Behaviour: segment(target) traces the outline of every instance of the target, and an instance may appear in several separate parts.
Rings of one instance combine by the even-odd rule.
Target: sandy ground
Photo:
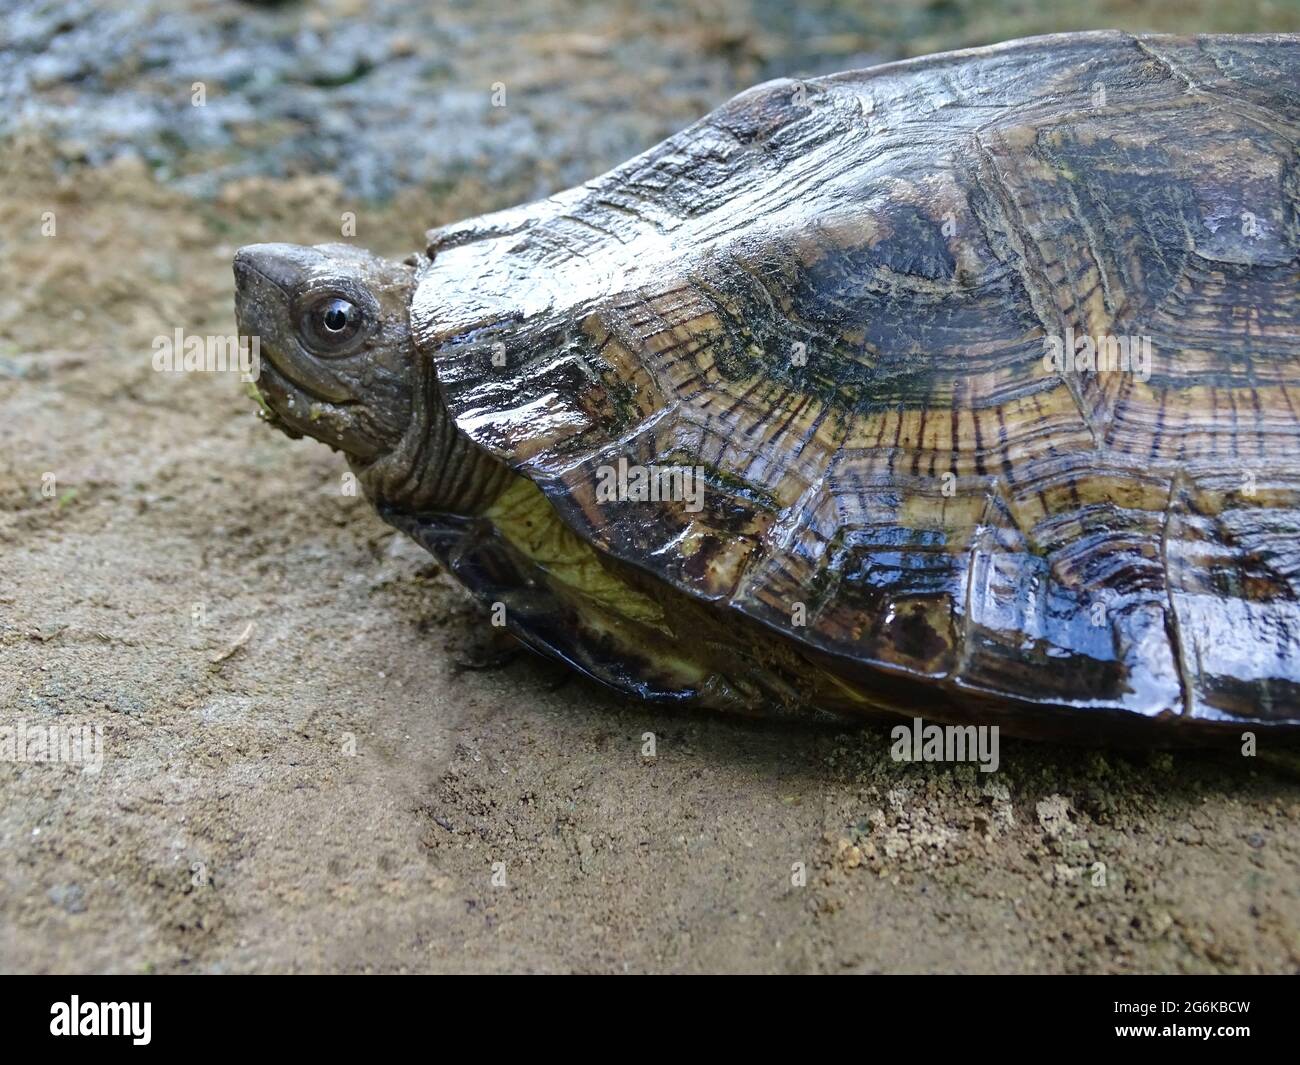
[[[232,332],[230,254],[245,241],[337,239],[341,212],[358,213],[358,242],[395,254],[416,247],[424,226],[513,202],[615,163],[758,77],[1061,26],[992,27],[989,4],[945,4],[923,25],[908,5],[886,4],[852,17],[814,3],[819,38],[755,5],[717,5],[720,21],[688,19],[675,7],[592,16],[573,7],[490,18],[463,6],[437,32],[465,43],[442,76],[480,89],[503,65],[540,90],[503,124],[486,153],[359,199],[342,170],[357,158],[304,159],[282,128],[232,122],[229,144],[203,141],[164,163],[132,145],[130,124],[103,137],[61,104],[57,76],[24,127],[5,129],[0,155],[0,724],[101,727],[103,767],[0,760],[0,969],[7,971],[697,971],[1295,972],[1300,966],[1300,779],[1294,756],[1082,751],[1003,741],[1000,771],[892,762],[886,730],[775,726],[638,706],[527,656],[494,671],[461,668],[492,653],[485,623],[429,559],[341,490],[344,460],[313,441],[290,442],[257,421],[252,404],[232,375],[154,373],[150,345],[156,335]],[[1297,7],[1279,2],[1216,12],[1189,2],[1142,13],[1104,4],[1088,24],[1203,26],[1222,19],[1297,30]],[[400,138],[379,145],[405,166],[421,165]],[[139,143],[169,144],[162,109]],[[604,135],[582,136],[590,115],[610,116]],[[230,18],[240,5],[209,4],[201,17]],[[418,36],[393,54],[421,54]]]

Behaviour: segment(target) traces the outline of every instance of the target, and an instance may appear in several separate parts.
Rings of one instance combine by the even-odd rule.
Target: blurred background
[[[635,704],[526,658],[497,671],[468,671],[486,626],[433,561],[340,489],[344,460],[324,446],[268,430],[233,374],[153,372],[155,338],[233,333],[231,257],[241,244],[267,240],[318,243],[346,238],[394,257],[419,249],[425,228],[552,193],[624,161],[753,84],[1041,33],[1102,27],[1177,32],[1300,31],[1300,0],[487,0],[247,3],[236,0],[0,0],[0,721],[103,729],[104,768],[0,762],[0,970],[165,972],[446,970],[1295,971],[1300,963],[1300,773],[1261,759],[1153,751],[1078,751],[1005,741],[993,781],[966,766],[894,764],[883,729],[777,727]],[[647,731],[659,737],[655,761],[639,755]],[[489,882],[494,862],[508,868],[508,887]]]
[[[623,161],[754,83],[778,76],[812,76],[907,57],[1036,34],[1097,28],[1183,32],[1295,31],[1300,25],[1300,0],[795,0],[444,0],[438,3],[371,0],[266,3],[93,0],[5,0],[0,136],[31,128],[56,136],[62,158],[100,163],[124,152],[138,155],[161,177],[208,196],[233,177],[308,173],[335,177],[352,196],[373,200],[410,185],[442,192],[470,182],[494,205],[549,193]],[[206,105],[188,108],[193,82],[206,85]],[[506,86],[506,106],[493,106],[489,94],[497,83]]]

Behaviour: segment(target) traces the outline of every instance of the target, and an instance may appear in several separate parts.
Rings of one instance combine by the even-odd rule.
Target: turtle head
[[[428,360],[420,358],[412,339],[409,310],[416,272],[412,265],[394,263],[348,245],[255,244],[240,249],[235,258],[236,314],[241,336],[259,338],[260,370],[257,387],[271,421],[293,437],[308,435],[344,452],[371,500],[409,511],[436,511],[465,515],[480,513],[499,493],[510,476],[505,467],[459,432],[446,409]]]
[[[394,450],[406,432],[412,416],[416,384],[408,315],[415,270],[347,245],[254,244],[240,249],[234,260],[237,319],[241,336],[258,338],[261,366],[257,387],[275,422],[292,436],[309,435],[345,452],[351,458],[368,463]]]

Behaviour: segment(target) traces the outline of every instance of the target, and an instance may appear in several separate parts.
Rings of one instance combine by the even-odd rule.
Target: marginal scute
[[[1167,535],[1170,598],[1176,620],[1192,712],[1208,719],[1272,721],[1291,717],[1300,697],[1300,655],[1295,654],[1300,635],[1300,476],[1207,473],[1179,481],[1171,503]]]
[[[1168,607],[1163,554],[1165,515],[1171,490],[1170,478],[1082,453],[1040,466],[1038,477],[993,494],[972,557],[966,639],[960,682],[982,690],[1005,690],[1007,670],[1013,675],[1028,661],[1034,665],[1040,691],[1062,700],[1102,706],[1122,705],[1136,713],[1152,715],[1183,710],[1183,695],[1175,652],[1168,638]]]
[[[759,86],[611,174],[521,212],[437,236],[444,249],[424,267],[411,317],[452,414],[469,437],[539,485],[568,526],[613,560],[777,635],[855,692],[863,677],[929,684],[937,700],[975,697],[1053,712],[1106,713],[1137,718],[1300,724],[1298,600],[1300,429],[1291,391],[1300,383],[1300,117],[1294,97],[1300,42],[1281,36],[1188,39],[1101,33],[1046,38],[824,78]],[[699,469],[703,500],[603,500],[596,491],[602,470],[619,465]],[[1088,337],[1113,363],[1079,373],[1046,357],[1065,338]],[[1214,478],[1257,480],[1257,495],[1235,494]]]

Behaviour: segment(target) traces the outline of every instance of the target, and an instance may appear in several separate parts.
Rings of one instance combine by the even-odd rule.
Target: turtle
[[[341,451],[378,514],[424,547],[522,643],[630,696],[752,714],[880,718],[896,714],[1077,742],[1209,743],[1259,730],[1293,736],[1300,714],[1300,35],[1166,36],[1107,31],[1038,37],[753,88],[605,175],[544,199],[428,230],[421,253],[393,262],[350,244],[251,244],[234,257],[239,332],[260,338],[263,413],[292,436],[307,434]]]

